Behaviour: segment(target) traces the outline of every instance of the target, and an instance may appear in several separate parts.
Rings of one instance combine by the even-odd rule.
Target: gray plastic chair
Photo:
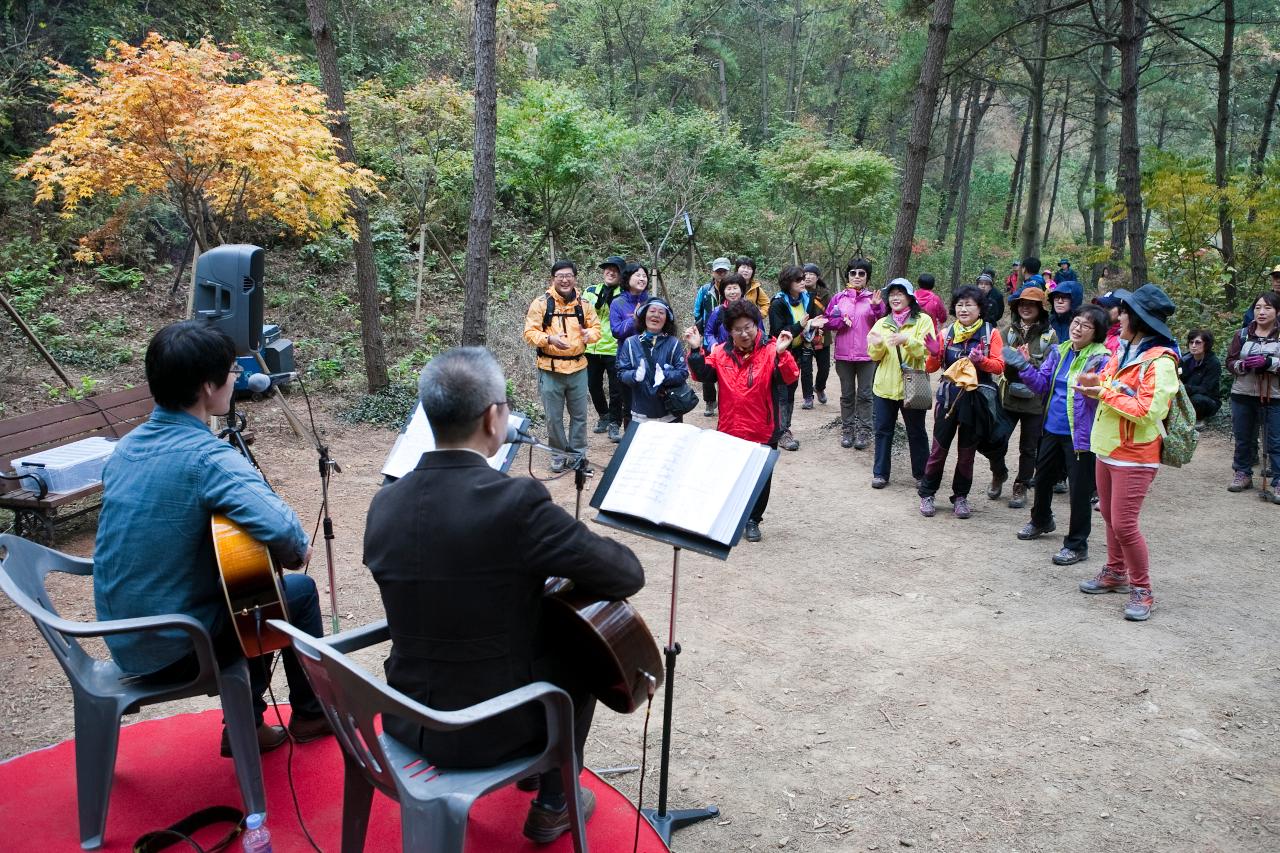
[[[60,618],[45,588],[45,576],[54,571],[83,576],[92,575],[92,560],[73,557],[10,534],[0,535],[0,588],[32,618],[67,675],[73,690],[77,797],[81,847],[94,850],[102,845],[112,784],[122,715],[136,713],[142,706],[201,695],[220,696],[246,813],[265,812],[266,804],[247,663],[242,659],[224,669],[218,668],[209,634],[196,619],[178,614],[108,621],[78,622]],[[96,659],[85,652],[75,638],[153,631],[163,628],[184,631],[192,641],[201,669],[194,679],[169,683],[143,682],[125,675],[113,661]]]
[[[269,624],[290,636],[295,651],[343,749],[345,771],[341,853],[360,853],[364,848],[374,787],[401,804],[403,851],[463,852],[469,810],[477,798],[526,776],[560,766],[564,783],[575,853],[587,851],[584,818],[579,807],[579,770],[574,746],[572,701],[566,692],[547,682],[536,682],[465,709],[449,712],[432,710],[374,678],[346,657],[346,653],[386,641],[390,633],[385,619],[364,627],[324,638],[314,638],[281,621],[272,619]],[[454,769],[434,767],[428,759],[374,727],[377,717],[391,715],[436,731],[456,731],[534,701],[543,704],[547,723],[547,746],[540,754],[481,769]]]

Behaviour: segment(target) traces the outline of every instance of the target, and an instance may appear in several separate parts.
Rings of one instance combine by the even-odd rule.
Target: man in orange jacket
[[[550,283],[546,292],[533,300],[526,315],[524,340],[536,349],[539,374],[539,392],[548,424],[548,443],[554,448],[565,451],[566,455],[552,457],[551,470],[557,474],[569,465],[568,455],[586,455],[588,398],[586,346],[601,339],[601,327],[593,305],[581,299],[576,286],[577,266],[570,260],[558,260],[552,265]],[[569,430],[566,436],[563,418],[567,406],[569,415]]]

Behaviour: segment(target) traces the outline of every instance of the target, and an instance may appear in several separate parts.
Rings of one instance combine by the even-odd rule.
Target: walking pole
[[[1261,465],[1262,481],[1262,487],[1259,493],[1260,500],[1269,501],[1273,498],[1268,495],[1271,478],[1275,475],[1271,463],[1269,432],[1269,412],[1271,401],[1271,376],[1267,373],[1263,378],[1261,397],[1262,443]]]

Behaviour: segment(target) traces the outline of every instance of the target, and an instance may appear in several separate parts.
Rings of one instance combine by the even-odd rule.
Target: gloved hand
[[[646,374],[647,362],[643,360],[641,360],[635,372],[635,379],[637,383],[642,382]]]
[[[1005,345],[1002,349],[1002,353],[1006,366],[1019,371],[1028,366],[1028,361],[1024,355],[1015,348]]]
[[[1253,355],[1239,361],[1242,368],[1245,372],[1261,372],[1266,370],[1268,366],[1268,360],[1267,356],[1261,355]]]
[[[652,385],[656,388],[660,387],[664,383],[665,375],[661,364],[655,366],[654,376]]]

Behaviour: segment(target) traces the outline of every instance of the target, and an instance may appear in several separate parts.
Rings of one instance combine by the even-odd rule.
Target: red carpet
[[[218,757],[221,711],[212,711],[138,723],[123,727],[103,851],[131,851],[134,840],[146,832],[165,827],[204,807],[215,805],[242,807],[231,760]],[[69,741],[0,763],[0,851],[79,851],[76,809],[73,742]],[[303,817],[313,837],[325,853],[338,853],[340,845],[343,765],[340,750],[333,737],[294,747],[293,776]],[[538,847],[522,837],[521,830],[531,796],[510,786],[478,800],[470,815],[466,853],[568,853],[573,847],[567,834],[553,844]],[[632,850],[636,811],[631,803],[603,780],[585,770],[581,783],[595,792],[599,804],[587,827],[590,850],[614,853]],[[268,824],[276,853],[311,850],[298,823],[287,782],[288,749],[284,746],[262,757],[268,801]],[[378,853],[401,850],[399,810],[394,802],[378,793],[374,800],[366,850]],[[639,852],[664,853],[667,849],[645,820],[640,820]],[[213,844],[228,827],[219,826],[196,835],[198,844]],[[190,850],[180,843],[170,850]]]

